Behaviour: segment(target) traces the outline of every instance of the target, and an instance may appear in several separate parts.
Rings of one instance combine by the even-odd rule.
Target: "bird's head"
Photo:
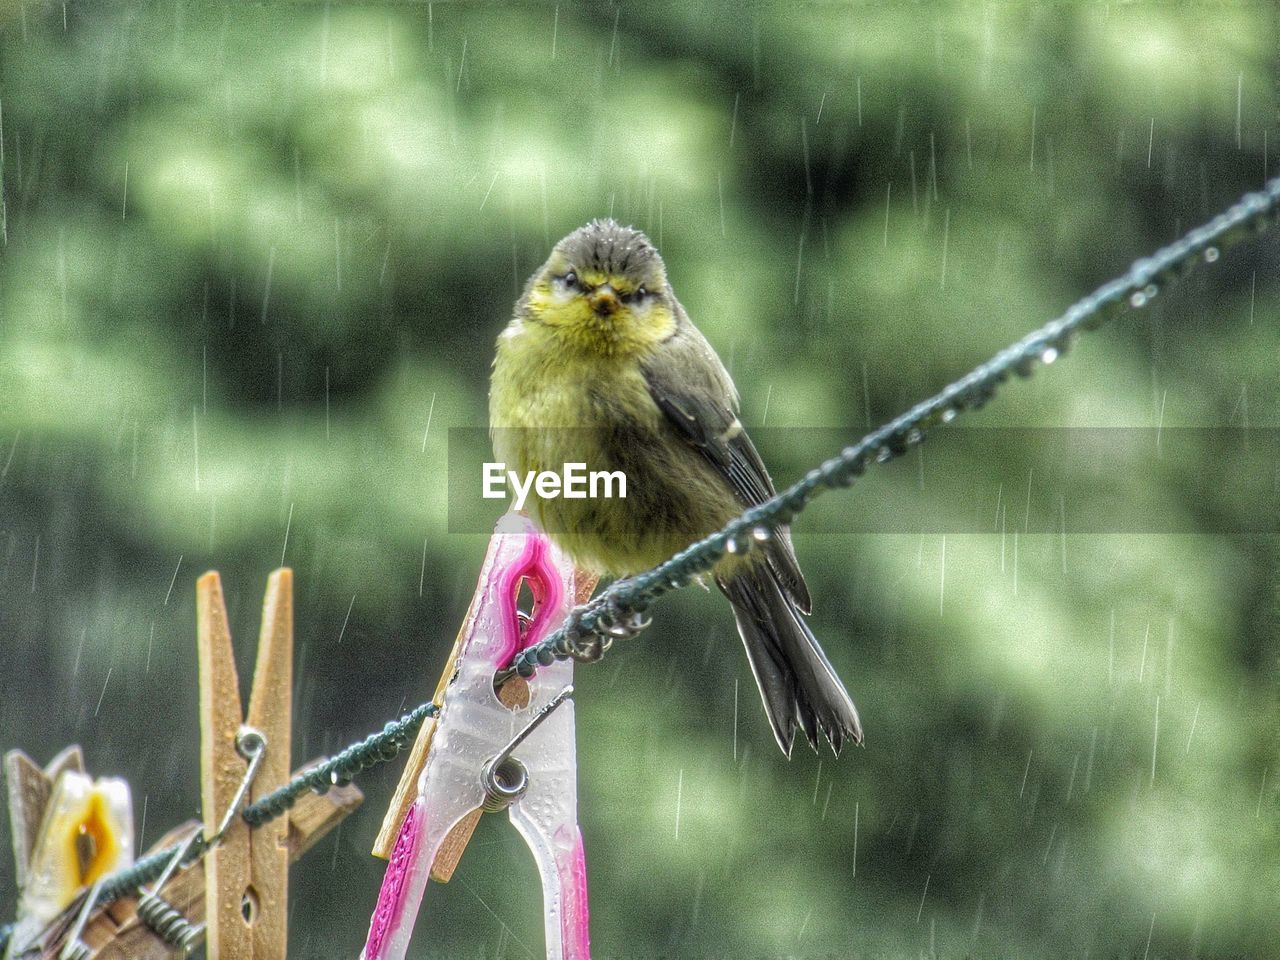
[[[613,353],[640,349],[667,338],[675,329],[675,302],[669,288],[662,259],[648,238],[641,232],[609,220],[596,220],[568,235],[556,245],[546,263],[532,277],[522,302],[526,319],[553,329],[565,341],[590,349]]]

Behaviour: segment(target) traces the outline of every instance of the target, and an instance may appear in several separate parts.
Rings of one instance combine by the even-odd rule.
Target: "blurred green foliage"
[[[447,430],[483,426],[491,346],[522,283],[561,234],[608,213],[646,229],[664,252],[677,293],[736,375],[748,425],[842,427],[849,439],[937,387],[1275,172],[1280,36],[1271,3],[241,5],[20,0],[0,7],[0,677],[0,743],[46,759],[67,741],[83,741],[92,770],[128,776],[145,844],[197,809],[193,578],[208,567],[222,570],[247,671],[265,574],[283,559],[298,572],[297,761],[339,748],[429,696],[475,580],[485,538],[445,532]],[[794,528],[816,599],[814,626],[862,709],[869,743],[839,758],[776,754],[724,603],[693,590],[663,604],[649,634],[579,673],[580,780],[597,956],[1274,956],[1280,936],[1276,537],[1213,535],[1277,503],[1233,500],[1215,480],[1222,453],[1108,475],[1105,461],[1051,462],[1031,431],[997,463],[970,457],[972,500],[933,505],[963,523],[981,508],[1003,532],[975,535],[825,533],[928,489],[929,449],[816,504]],[[1277,417],[1277,239],[1242,245],[968,420],[971,426],[1273,427]],[[415,940],[417,957],[540,956],[540,902],[531,863],[508,825],[489,818],[451,886],[430,889]],[[366,775],[367,807],[294,870],[292,954],[301,958],[356,955],[383,867],[366,855],[399,770]],[[1072,491],[1100,474],[1125,493],[1171,503],[1201,535],[1018,534],[1024,506],[1086,510]],[[768,458],[784,484],[830,452],[800,430],[775,431]],[[0,859],[0,903],[15,900],[8,859]]]

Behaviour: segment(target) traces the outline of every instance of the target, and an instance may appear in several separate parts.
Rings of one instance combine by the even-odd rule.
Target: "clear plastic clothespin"
[[[447,688],[415,800],[398,831],[362,955],[363,960],[403,960],[433,864],[451,830],[477,809],[507,809],[511,820],[531,848],[540,873],[544,897],[546,953],[549,960],[589,960],[587,889],[583,848],[577,817],[574,706],[568,698],[572,682],[572,659],[547,665],[530,681],[528,707],[512,710],[496,697],[495,672],[507,666],[518,651],[537,642],[563,621],[575,599],[574,566],[526,517],[511,512],[501,519],[490,542],[473,607],[461,641],[454,678]],[[536,601],[531,619],[524,623],[516,605],[523,581]]]

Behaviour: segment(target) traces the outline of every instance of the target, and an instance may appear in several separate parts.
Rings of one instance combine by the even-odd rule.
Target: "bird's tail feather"
[[[772,570],[764,564],[735,571],[730,577],[718,577],[716,583],[732,604],[738,626],[773,732],[784,753],[790,756],[797,723],[815,750],[823,734],[838,754],[846,739],[860,745],[863,736],[856,708],[821,647],[791,600],[785,595]]]

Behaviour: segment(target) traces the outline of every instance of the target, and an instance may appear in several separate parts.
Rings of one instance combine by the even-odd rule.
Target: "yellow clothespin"
[[[206,838],[218,841],[205,858],[205,887],[207,902],[207,955],[210,960],[284,960],[286,955],[289,815],[281,816],[252,831],[238,814],[244,801],[253,802],[287,781],[290,769],[293,620],[291,569],[281,568],[270,576],[264,601],[259,645],[247,719],[242,709],[223,592],[217,572],[208,572],[197,582],[197,603],[200,692],[202,805]]]
[[[16,870],[20,892],[16,922],[5,956],[18,957],[38,942],[43,930],[73,902],[86,887],[112,872],[132,865],[133,824],[129,785],[120,778],[92,778],[84,772],[81,750],[75,745],[65,750],[43,771],[19,750],[11,751],[5,758],[11,823],[13,827]]]
[[[4,765],[16,875],[16,885],[19,890],[25,887],[30,862],[54,785],[63,769],[84,773],[83,753],[79,745],[73,745],[64,749],[43,769],[21,750],[11,750],[4,756]]]

